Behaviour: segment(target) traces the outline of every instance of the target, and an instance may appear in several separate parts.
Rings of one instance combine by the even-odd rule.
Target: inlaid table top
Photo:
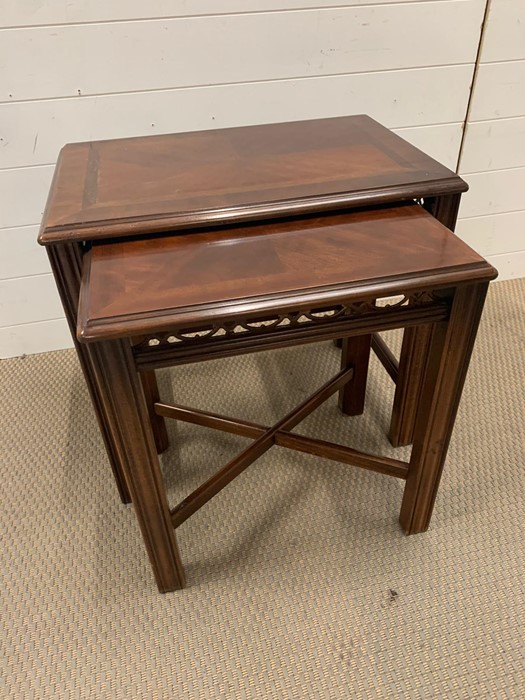
[[[467,185],[454,173],[367,116],[357,116],[81,143],[66,145],[60,153],[39,236],[42,244],[148,234],[215,223],[229,224],[243,220],[260,220],[278,216],[309,213],[349,206],[374,206],[381,203],[467,191]]]
[[[81,340],[124,336],[182,325],[189,326],[216,318],[262,313],[300,303],[331,303],[340,299],[386,296],[417,288],[429,289],[465,281],[494,278],[496,272],[487,262],[417,204],[282,220],[272,223],[247,225],[175,235],[94,244],[86,258],[81,291],[78,334]]]

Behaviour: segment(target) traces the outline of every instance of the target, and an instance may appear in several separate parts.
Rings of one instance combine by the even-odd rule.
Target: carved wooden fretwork
[[[432,305],[437,299],[431,291],[423,291],[399,296],[393,299],[381,300],[372,299],[304,310],[288,311],[263,317],[259,316],[239,321],[220,321],[215,325],[188,329],[180,328],[161,333],[156,333],[140,340],[135,346],[137,350],[173,347],[213,340],[244,336],[260,335],[268,332],[283,331],[307,325],[319,326],[342,320],[367,316],[383,315],[391,310],[404,306],[423,306]]]

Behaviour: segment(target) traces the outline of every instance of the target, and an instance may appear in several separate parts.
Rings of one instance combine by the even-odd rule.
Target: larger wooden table
[[[229,225],[243,221],[270,221],[285,217],[419,199],[434,217],[453,230],[461,194],[468,188],[460,178],[365,115],[312,121],[66,145],[60,155],[38,239],[47,249],[72,335],[92,398],[122,501],[129,502],[130,496],[124,473],[128,470],[126,450],[119,433],[115,409],[107,393],[98,347],[78,344],[75,332],[83,257],[94,241],[150,236],[162,232],[186,231],[199,226]],[[421,361],[431,340],[425,327],[408,329],[405,335],[398,376],[391,439],[394,445],[411,442],[422,375]],[[347,412],[356,414],[362,409],[371,337],[365,336],[349,344],[348,351],[355,368],[356,380],[353,395],[348,400]],[[154,372],[143,372],[143,385],[151,404],[157,395]],[[383,360],[388,363],[388,355],[383,351]]]

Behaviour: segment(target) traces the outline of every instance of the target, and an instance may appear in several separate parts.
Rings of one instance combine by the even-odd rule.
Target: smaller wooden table
[[[126,478],[160,591],[168,591],[184,586],[184,574],[173,530],[275,444],[366,468],[406,480],[399,522],[408,535],[427,529],[489,281],[497,275],[491,266],[416,203],[403,206],[285,220],[175,235],[94,244],[85,257],[78,320],[78,340],[93,344],[116,419],[119,441],[124,446]],[[251,445],[175,507],[169,508],[138,370],[148,369],[340,337],[344,338],[340,373],[272,427],[156,401],[155,415],[187,421],[254,438]],[[294,434],[292,429],[322,402],[338,390],[343,413],[353,387],[354,375],[348,339],[382,330],[422,326],[429,327],[429,349],[425,365],[411,458],[409,463]],[[382,303],[380,299],[400,295],[399,300]]]

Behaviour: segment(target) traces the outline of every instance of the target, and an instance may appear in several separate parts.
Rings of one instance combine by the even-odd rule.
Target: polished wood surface
[[[281,221],[274,223],[180,235],[94,245],[85,268],[79,315],[79,336],[82,340],[128,334],[133,327],[139,332],[158,327],[160,322],[183,324],[208,319],[212,308],[223,316],[250,308],[252,312],[275,307],[277,296],[282,304],[289,298],[315,297],[320,289],[358,289],[373,279],[377,297],[394,292],[393,284],[415,275],[421,280],[428,274],[446,281],[448,274],[464,268],[478,269],[482,277],[487,275],[487,262],[416,204],[400,207]]]
[[[156,448],[159,454],[165,451],[169,445],[169,440],[165,423],[162,417],[156,413],[154,409],[155,403],[160,400],[159,390],[154,371],[145,371],[140,373],[140,377],[148,409],[149,417]]]
[[[181,523],[273,444],[406,479],[400,521],[407,534],[421,532],[428,526],[488,281],[496,276],[495,270],[437,222],[453,229],[464,181],[366,116],[65,146],[59,160],[39,238],[48,248],[70,326],[74,328],[79,297],[78,339],[77,348],[95,404],[123,501],[132,498],[159,589],[164,592],[184,586],[184,572],[172,526]],[[155,368],[344,336],[341,374],[272,427],[160,403],[154,373]],[[385,346],[372,341],[388,371],[398,378],[391,439],[394,443],[415,438],[410,464],[291,433],[292,427],[333,391],[339,391],[341,408],[352,415],[362,410],[370,341],[374,332],[397,327],[408,328],[399,368]],[[251,436],[255,442],[170,512],[156,452],[167,446],[164,416]],[[374,300],[397,293],[404,294],[405,303],[384,308]],[[83,261],[84,241],[96,242]],[[424,198],[421,206],[407,203]]]
[[[414,432],[414,440],[407,479],[400,512],[400,523],[407,534],[421,533],[428,529],[464,384],[488,287],[488,282],[462,285],[455,290],[451,303],[451,313],[447,322],[432,324],[419,404]]]
[[[160,591],[169,591],[184,586],[184,573],[173,531],[274,445],[350,464],[406,480],[399,521],[407,534],[422,532],[428,527],[489,280],[495,278],[497,271],[416,203],[408,205],[281,221],[268,224],[93,245],[85,261],[79,313],[79,339],[92,341],[116,420],[115,428],[126,457],[122,465]],[[340,372],[271,427],[161,402],[148,379],[156,367],[315,341],[321,338],[344,338]],[[418,371],[422,378],[410,463],[360,452],[350,447],[293,434],[293,428],[335,392],[340,392],[340,406],[346,414],[362,410],[344,393],[355,379],[358,390],[363,378],[356,374],[349,337],[362,335],[368,351],[371,335],[384,329],[414,325],[428,329],[427,351]],[[158,419],[174,418],[250,437],[255,441],[170,510],[154,446],[164,448],[164,439],[151,424],[151,408]],[[376,301],[397,291],[404,295],[401,301]],[[395,371],[393,358],[380,346],[386,365]],[[205,328],[190,325],[200,319]]]
[[[213,223],[226,223],[318,211],[424,198],[424,207],[451,228],[451,210],[457,211],[460,193],[468,188],[462,179],[364,115],[275,125],[70,145],[66,146],[60,156],[41,227],[40,242],[48,245],[56,281],[70,327],[75,328],[80,281],[78,262],[82,257],[84,240],[104,240],[119,236],[134,236]],[[122,473],[123,452],[112,427],[114,410],[108,405],[104,386],[98,379],[96,350],[80,345],[77,349],[105,438],[107,450],[123,502],[130,500]],[[355,403],[363,402],[366,385],[367,352],[361,358],[353,348],[357,374],[362,377],[360,398],[354,386]],[[398,382],[395,405],[404,408],[409,391]],[[337,180],[330,180],[335,172],[343,173],[344,189],[337,192]],[[400,410],[404,422],[415,414],[415,410]],[[144,390],[155,389],[153,375]],[[217,201],[230,201],[227,207],[217,208]],[[378,164],[382,163],[386,169],[379,173]],[[284,188],[275,192],[275,182]],[[415,374],[412,383],[420,383]]]
[[[309,454],[344,463],[400,478],[405,479],[408,472],[408,463],[390,458],[378,457],[348,447],[290,432],[281,428],[275,432],[275,444],[282,447],[286,447]],[[262,436],[270,428],[257,423],[194,409],[185,406],[156,403],[155,410],[158,415],[183,421],[233,434],[255,439]],[[349,378],[350,383],[353,377]]]
[[[366,390],[366,386],[370,353],[371,338],[371,334],[364,334],[354,338],[348,336],[342,339],[341,348],[341,368],[350,367],[354,367],[354,374],[351,381],[346,384],[339,392],[339,407],[344,414],[351,416],[359,415],[363,413]]]
[[[83,259],[81,245],[65,243],[47,248],[51,267],[58,289],[79,361],[93,404],[121,501],[126,504],[132,501],[126,479],[126,456],[118,430],[114,406],[109,399],[104,380],[102,376],[97,347],[79,343],[76,334],[76,330]]]
[[[334,322],[326,322],[323,331],[333,338],[344,336],[341,371],[272,427],[180,406],[170,406],[155,399],[153,410],[159,418],[173,418],[251,438],[255,441],[170,510],[163,487],[146,398],[139,385],[140,353],[151,359],[150,369],[178,359],[176,347],[150,345],[147,339],[134,346],[132,338],[109,340],[103,337],[96,342],[107,391],[116,412],[118,430],[126,453],[125,472],[158,586],[163,592],[184,586],[184,572],[171,526],[176,528],[203,506],[274,445],[356,466],[406,480],[399,521],[407,534],[422,532],[428,527],[489,280],[497,274],[491,266],[465,246],[448,252],[441,238],[433,242],[443,268],[415,270],[399,275],[407,289],[426,280],[427,288],[407,297],[408,305],[378,305],[368,298],[359,276],[345,283],[343,297],[355,292],[354,301],[341,308]],[[340,391],[340,407],[348,413],[344,391],[356,376],[351,357],[346,346],[348,337],[361,331],[366,322],[366,339],[389,323],[394,327],[408,327],[418,314],[427,314],[414,322],[430,329],[427,355],[423,361],[421,396],[414,434],[414,446],[409,463],[377,455],[366,454],[350,447],[292,433],[293,428],[335,392]],[[186,362],[213,358],[214,350],[207,335],[186,340]],[[250,339],[252,351],[275,346],[272,326],[256,330]],[[241,354],[247,350],[245,335],[236,335],[233,325],[224,339],[230,354]],[[313,317],[299,329],[301,342],[312,342],[318,338],[318,324]],[[291,329],[280,336],[279,344],[290,345],[299,341]],[[321,302],[323,284],[311,290],[314,305]],[[376,278],[377,291],[389,289],[388,280]],[[443,287],[444,273],[454,269],[455,278]],[[154,310],[146,314],[153,323],[163,317]],[[331,281],[332,270],[323,267],[325,279]],[[114,259],[125,264],[126,243],[123,247],[123,255]],[[83,292],[89,291],[89,276],[85,276]],[[269,297],[278,306],[281,293]],[[210,242],[205,237],[200,244],[205,250]],[[427,215],[421,217],[417,211],[417,220],[425,222]],[[407,206],[406,211],[416,211],[418,206]],[[130,250],[140,241],[128,242]],[[362,223],[361,213],[353,215]],[[198,234],[187,239],[199,240]],[[91,260],[91,273],[96,267]],[[111,323],[107,332],[111,337]]]
[[[349,380],[353,373],[353,368],[349,367],[342,370],[318,390],[276,423],[263,432],[252,444],[195,490],[187,497],[171,510],[172,523],[176,528],[219,492],[276,443],[276,435],[280,432],[288,433],[301,422]]]
[[[421,392],[421,387],[430,338],[428,326],[406,328],[404,332],[397,377],[389,437],[392,445],[396,447],[412,443]],[[454,232],[460,203],[461,195],[456,194],[443,197],[425,199],[425,207],[432,215],[449,229]]]
[[[443,195],[465,191],[468,187],[458,176],[366,115],[346,117],[74,144],[66,145],[60,154],[39,237],[41,243],[137,235],[186,228],[209,223],[227,223],[249,219],[266,219],[278,216],[410,199],[415,197]]]
[[[103,375],[106,395],[111,399],[116,415],[116,430],[125,456],[122,467],[159,591],[166,592],[185,587],[185,575],[170,517],[169,506],[164,481],[157,456],[143,389],[135,365],[130,345],[125,339],[98,343],[98,365]]]
[[[133,340],[135,361],[140,370],[160,368],[253,352],[276,349],[293,345],[317,342],[342,337],[355,338],[367,333],[389,330],[402,327],[407,328],[435,322],[446,319],[449,311],[447,302],[419,303],[418,296],[425,297],[425,293],[408,296],[408,304],[386,309],[374,306],[368,298],[348,304],[334,302],[340,312],[328,317],[313,317],[307,322],[301,322],[301,313],[296,309],[289,314],[287,309],[283,315],[280,310],[266,313],[265,317],[291,319],[289,324],[277,326],[273,322],[271,327],[253,328],[249,318],[243,323],[250,331],[236,332],[236,321],[226,321],[217,316],[205,325],[210,331],[205,337],[191,338],[189,334],[181,333],[183,340],[179,342],[171,342],[177,329],[165,331],[156,330]],[[315,308],[326,308],[326,299],[320,295],[318,303],[313,300]],[[215,334],[218,329],[226,329],[223,335]]]
[[[386,370],[388,374],[395,383],[398,383],[399,369],[399,362],[380,334],[376,333],[371,336],[371,347],[374,351],[378,359]]]

